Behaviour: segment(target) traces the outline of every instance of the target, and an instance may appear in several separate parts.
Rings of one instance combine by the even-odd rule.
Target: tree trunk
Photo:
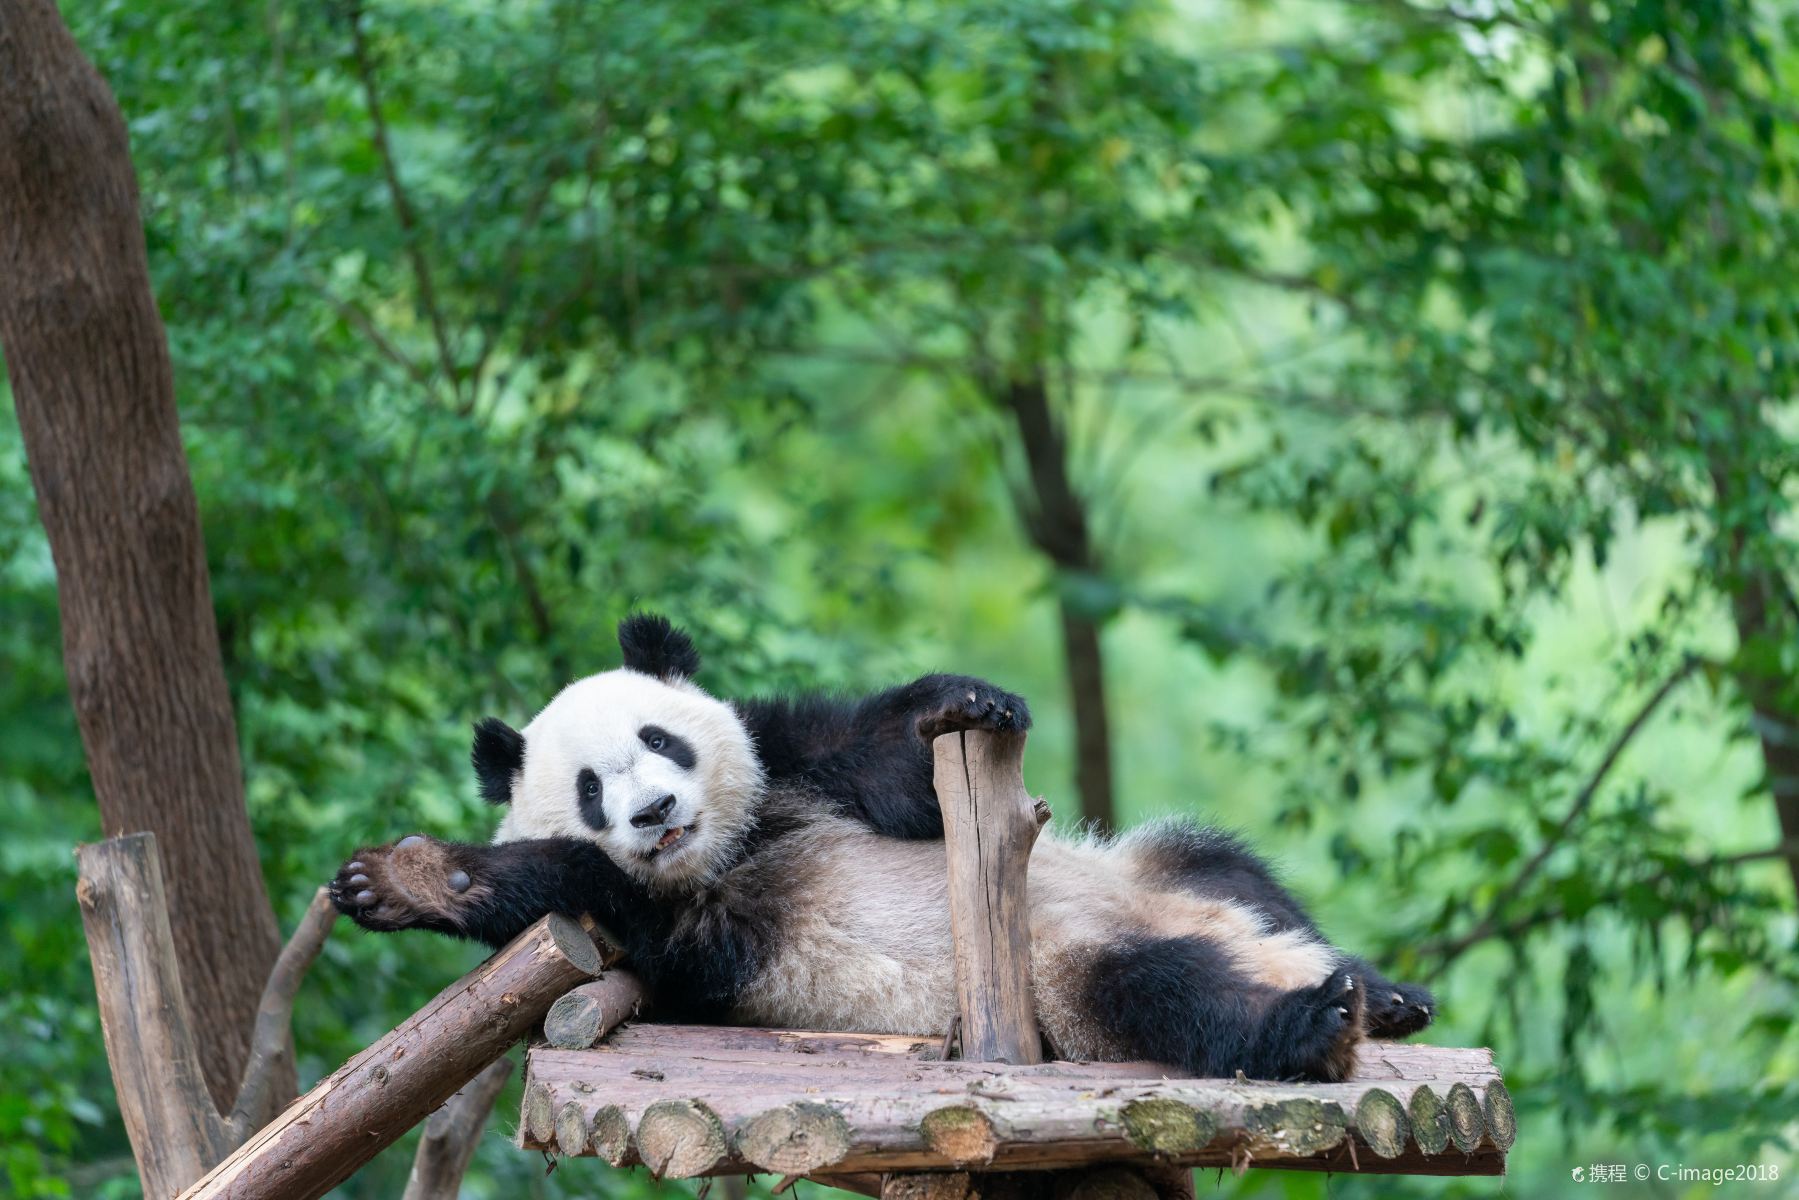
[[[56,566],[67,677],[106,834],[153,831],[166,856],[171,921],[209,1093],[223,1110],[231,1106],[244,1065],[262,988],[280,945],[245,809],[233,711],[223,673],[197,507],[180,438],[165,334],[152,295],[125,124],[107,85],[82,55],[50,0],[0,0],[0,334],[40,512]],[[274,1099],[293,1090],[291,1065]]]
[[[1030,495],[1017,497],[1020,517],[1032,541],[1060,572],[1091,573],[1099,567],[1083,500],[1068,475],[1066,439],[1050,407],[1046,382],[1040,373],[1008,383],[999,400],[1017,423],[1029,478]],[[1059,601],[1065,659],[1076,737],[1076,780],[1083,820],[1108,830],[1114,823],[1111,752],[1100,623],[1075,609],[1064,595]]]
[[[1783,845],[1788,847],[1785,857],[1795,888],[1799,893],[1799,716],[1787,702],[1790,683],[1748,672],[1739,680],[1751,708],[1754,729],[1763,755],[1765,779],[1772,794]],[[1732,597],[1732,611],[1740,646],[1747,647],[1772,635],[1769,617],[1769,585],[1764,577],[1752,574]]]
[[[1799,617],[1799,607],[1774,565],[1754,562],[1745,528],[1728,526],[1723,515],[1743,509],[1743,489],[1733,484],[1732,466],[1714,455],[1710,465],[1720,535],[1723,539],[1724,583],[1728,591],[1739,653],[1749,658],[1736,679],[1751,709],[1752,725],[1762,752],[1765,777],[1773,799],[1786,861],[1795,889],[1799,893],[1799,818],[1799,695],[1792,680],[1771,676],[1754,666],[1757,648],[1790,634]]]

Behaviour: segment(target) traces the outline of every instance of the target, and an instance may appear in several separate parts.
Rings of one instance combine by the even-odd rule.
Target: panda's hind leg
[[[1126,1055],[1168,1063],[1201,1076],[1230,1077],[1239,1071],[1251,1078],[1333,1080],[1345,1078],[1354,1067],[1355,1048],[1363,1036],[1364,997],[1353,970],[1339,968],[1317,986],[1279,993],[1244,976],[1218,945],[1202,937],[1131,938],[1099,952],[1093,964],[1083,1007],[1111,1045],[1119,1046]]]
[[[1282,994],[1270,1007],[1259,1033],[1263,1060],[1271,1065],[1273,1077],[1284,1078],[1291,1076],[1335,1082],[1348,1078],[1355,1068],[1356,1049],[1364,1035],[1366,994],[1352,968],[1337,969],[1319,985]]]

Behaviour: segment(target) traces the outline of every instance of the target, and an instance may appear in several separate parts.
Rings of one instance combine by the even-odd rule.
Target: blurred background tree
[[[1068,822],[1188,812],[1239,826],[1280,859],[1335,935],[1436,983],[1445,1004],[1437,1038],[1495,1045],[1521,1107],[1513,1187],[1550,1195],[1586,1162],[1794,1162],[1799,609],[1795,604],[1795,34],[1789,16],[1745,3],[1152,3],[1133,0],[866,5],[543,2],[232,7],[153,0],[66,13],[128,116],[262,862],[284,929],[350,846],[414,828],[481,837],[491,824],[465,774],[468,721],[487,711],[522,720],[568,677],[611,665],[610,624],[633,603],[663,608],[699,631],[717,691],[874,684],[931,667],[987,673],[1029,694],[1042,714],[1027,770]],[[54,579],[12,420],[0,460],[0,862],[0,1022],[24,1035],[0,1067],[0,1155],[15,1195],[133,1195],[136,1189],[97,1034],[67,849],[100,833],[57,650]],[[446,941],[336,934],[296,1017],[303,1081],[318,1077],[479,957]],[[507,1097],[469,1178],[470,1195],[572,1196],[650,1188],[579,1162],[550,1173],[505,1145]],[[1215,1187],[1243,1194],[1492,1194],[1495,1182],[1327,1180],[1253,1172]],[[402,1144],[344,1185],[345,1196],[397,1195],[411,1152]]]

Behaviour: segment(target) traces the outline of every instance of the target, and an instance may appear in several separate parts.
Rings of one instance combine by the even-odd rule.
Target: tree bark
[[[106,834],[154,831],[166,857],[170,922],[189,1004],[206,1018],[195,1029],[208,1091],[221,1111],[233,1104],[262,990],[280,945],[244,806],[234,718],[222,666],[197,507],[179,434],[169,354],[151,289],[126,128],[109,88],[79,50],[50,0],[0,0],[0,332],[31,475],[57,574],[66,674]],[[275,1098],[294,1087],[291,1064]]]
[[[1084,501],[1074,487],[1068,471],[1066,438],[1051,409],[1046,382],[1040,373],[1007,383],[998,401],[1011,414],[1019,430],[1030,486],[1030,495],[1017,497],[1021,520],[1032,542],[1060,572],[1091,574],[1100,565],[1092,540]],[[1106,830],[1114,825],[1113,778],[1100,623],[1075,608],[1064,594],[1058,601],[1069,690],[1076,728],[1076,780],[1083,820]]]

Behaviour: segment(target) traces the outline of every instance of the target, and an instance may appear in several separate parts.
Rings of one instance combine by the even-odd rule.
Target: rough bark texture
[[[1515,1130],[1510,1102],[1489,1051],[1372,1042],[1360,1047],[1356,1072],[1346,1083],[1300,1085],[1170,1077],[1161,1063],[1051,1063],[1029,1066],[935,1060],[932,1038],[665,1025],[626,1025],[590,1051],[532,1048],[526,1070],[541,1116],[526,1119],[522,1145],[565,1153],[583,1140],[573,1132],[577,1121],[589,1132],[582,1153],[679,1175],[759,1172],[808,1175],[970,1170],[1047,1170],[1098,1165],[1272,1167],[1369,1173],[1498,1174]],[[1442,1138],[1429,1123],[1413,1137],[1413,1114],[1442,1113]],[[654,1132],[654,1156],[638,1141],[646,1119]],[[1457,1148],[1454,1120],[1472,1151]]]
[[[142,834],[78,848],[77,894],[94,974],[103,1034],[120,1109],[146,1197],[173,1196],[230,1152],[230,1134],[205,1086],[195,1029],[183,990],[180,966],[168,920],[164,886],[154,836]]]
[[[999,399],[1013,418],[1020,434],[1031,488],[1029,497],[1019,497],[1021,517],[1032,542],[1061,571],[1085,574],[1096,571],[1099,559],[1093,545],[1085,505],[1069,477],[1066,438],[1051,409],[1046,383],[1041,375],[1008,383]],[[1081,818],[1108,830],[1114,823],[1111,754],[1100,625],[1093,618],[1074,609],[1065,597],[1059,602],[1065,659],[1076,734],[1076,781],[1081,801]]]
[[[396,1028],[302,1096],[184,1194],[184,1200],[255,1197],[259,1200],[299,1200],[323,1195],[442,1104],[536,1025],[557,996],[601,971],[600,952],[587,932],[569,918],[553,915],[536,924]],[[608,976],[621,988],[637,986],[633,978],[621,970]]]
[[[943,816],[962,1053],[965,1059],[1026,1064],[1043,1061],[1032,996],[1027,877],[1032,846],[1049,814],[1047,807],[1031,800],[1020,775],[1025,735],[966,730],[942,736],[934,741],[934,785]]]
[[[165,858],[170,923],[188,1000],[206,1019],[194,1029],[209,1093],[221,1111],[235,1100],[261,992],[280,945],[244,807],[234,717],[221,662],[197,507],[179,434],[166,338],[152,295],[125,125],[109,88],[81,54],[50,0],[0,0],[0,335],[40,512],[56,566],[67,679],[106,833],[156,832]],[[277,1093],[293,1089],[291,1065]]]

